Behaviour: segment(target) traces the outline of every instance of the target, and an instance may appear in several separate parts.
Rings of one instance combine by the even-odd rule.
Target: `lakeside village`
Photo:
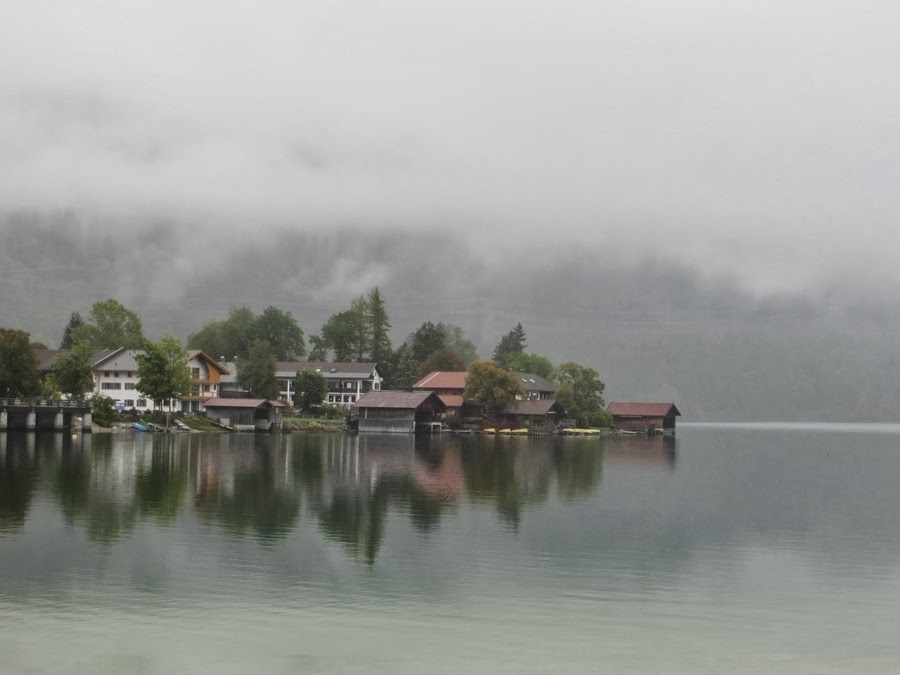
[[[207,322],[183,344],[170,335],[155,343],[145,340],[140,317],[113,299],[95,303],[87,320],[73,311],[58,349],[33,341],[26,331],[0,327],[0,431],[12,430],[261,431],[333,431],[409,433],[586,434],[674,434],[678,409],[673,402],[612,402],[607,406],[602,396],[605,386],[595,369],[569,361],[554,366],[547,357],[526,351],[527,337],[521,322],[500,338],[489,360],[482,360],[461,328],[447,323],[424,322],[396,350],[390,345],[390,320],[378,287],[353,301],[349,309],[334,314],[308,340],[292,314],[271,306],[258,315],[246,307],[232,308],[226,319]]]

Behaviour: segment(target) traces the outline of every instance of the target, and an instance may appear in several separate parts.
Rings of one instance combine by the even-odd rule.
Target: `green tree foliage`
[[[512,356],[508,362],[508,369],[512,372],[532,373],[547,379],[552,380],[555,374],[555,370],[550,360],[543,356],[536,354],[523,352]]]
[[[139,349],[143,347],[145,340],[143,335],[141,319],[135,312],[125,307],[115,299],[109,299],[105,301],[94,303],[88,322],[72,329],[70,336],[74,343],[85,341],[89,343],[93,350],[126,348],[131,349]]]
[[[236,359],[240,356],[246,356],[249,351],[249,345],[255,334],[258,318],[256,314],[246,306],[231,307],[227,319],[220,321],[209,321],[196,333],[190,335],[188,339],[188,348],[201,350],[214,358]]]
[[[466,370],[466,365],[461,357],[451,350],[444,348],[435,351],[419,365],[418,370],[419,377],[423,377],[429,373],[435,371],[462,371]]]
[[[237,362],[238,371],[237,382],[240,387],[248,391],[251,397],[273,400],[277,400],[279,393],[279,388],[275,373],[276,361],[270,350],[268,343],[263,340],[255,340],[249,344],[249,354],[245,357],[240,357]]]
[[[413,358],[417,364],[421,364],[435,351],[445,348],[446,344],[446,337],[444,329],[441,324],[435,324],[429,321],[422,324],[410,337],[407,342],[409,343]]]
[[[59,354],[54,361],[51,376],[52,383],[55,389],[75,400],[83,400],[86,392],[91,391],[93,387],[92,364],[91,358],[92,350],[90,344],[83,342],[76,345],[68,352]]]
[[[321,407],[328,394],[327,380],[322,374],[313,370],[299,370],[296,375],[296,387],[294,397],[294,405],[304,411],[309,411]]]
[[[365,325],[365,317],[360,299],[355,300],[351,309],[332,315],[322,327],[321,334],[322,342],[334,353],[334,362],[348,362],[362,359],[366,352],[367,343]]]
[[[366,328],[369,340],[369,346],[368,355],[371,360],[383,366],[388,366],[392,353],[390,335],[391,323],[385,307],[385,303],[377,286],[366,297],[365,310]]]
[[[252,332],[254,339],[261,339],[267,342],[274,356],[277,361],[290,361],[298,359],[306,354],[306,349],[303,332],[290,312],[286,312],[273,306],[268,306],[256,320]]]
[[[576,419],[579,425],[587,424],[590,420],[592,415],[601,411],[605,404],[602,395],[606,385],[599,379],[598,372],[591,368],[572,362],[565,362],[558,367],[557,378],[558,387],[557,394],[557,400],[566,411],[568,417]]]
[[[413,358],[412,351],[408,344],[405,341],[401,346],[394,351],[390,360],[390,366],[387,370],[383,387],[386,389],[409,390],[419,378],[418,373],[418,365]]]
[[[494,420],[498,418],[501,412],[518,398],[524,398],[526,393],[516,376],[492,362],[482,361],[475,361],[469,367],[464,394],[465,399],[475,399],[483,404],[488,418]]]
[[[444,347],[456,353],[464,361],[464,370],[474,361],[480,360],[476,348],[473,342],[465,336],[463,329],[452,324],[438,323],[444,334]]]
[[[503,336],[496,346],[492,357],[493,361],[509,371],[509,364],[512,358],[517,355],[523,353],[526,346],[526,334],[520,322],[510,332]]]
[[[22,397],[37,396],[41,390],[40,374],[38,369],[39,364],[30,342],[30,337],[28,333],[21,330],[0,328],[0,396],[11,397]]]
[[[323,338],[318,335],[310,335],[309,340],[310,346],[309,361],[314,362],[325,362],[328,358],[328,347]]]
[[[112,398],[101,394],[93,396],[91,400],[92,408],[92,422],[102,427],[110,427],[115,419],[114,402]]]
[[[85,323],[78,311],[71,313],[69,321],[65,327],[61,343],[60,344],[60,349],[71,349],[74,345],[74,334],[77,329]]]
[[[152,400],[157,407],[190,393],[193,385],[191,377],[186,365],[187,354],[177,339],[171,336],[165,336],[157,343],[147,344],[143,354],[136,356],[138,365],[137,374],[138,380],[136,388],[144,396]]]

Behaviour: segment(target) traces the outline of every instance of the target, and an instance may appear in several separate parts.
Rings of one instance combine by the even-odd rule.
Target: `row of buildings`
[[[279,423],[283,409],[292,405],[296,391],[296,376],[299,371],[312,370],[321,374],[327,383],[327,394],[323,403],[343,407],[357,419],[360,431],[415,431],[418,426],[438,424],[449,415],[465,418],[479,417],[482,411],[476,402],[464,399],[467,371],[432,372],[414,384],[409,392],[382,390],[383,378],[376,363],[346,363],[295,361],[276,363],[279,394],[277,402],[249,398],[237,387],[237,367],[235,363],[216,360],[198,349],[187,354],[185,366],[191,373],[192,391],[175,401],[155,402],[142,397],[138,391],[137,360],[142,350],[120,349],[99,351],[92,356],[93,393],[109,396],[118,410],[146,412],[156,409],[187,414],[204,413],[241,427],[268,428]],[[547,379],[531,373],[515,373],[526,395],[502,412],[502,422],[510,426],[552,426],[564,421],[565,412],[556,401],[556,386]],[[609,407],[617,427],[635,430],[659,429],[674,430],[678,409],[672,403],[612,403]],[[60,350],[36,350],[41,375],[48,376]]]

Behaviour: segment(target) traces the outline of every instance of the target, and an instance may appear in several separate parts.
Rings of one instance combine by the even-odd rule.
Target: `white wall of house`
[[[331,372],[327,367],[315,370],[325,377],[328,387],[328,394],[322,403],[341,406],[346,408],[355,403],[368,390],[380,390],[383,378],[376,369],[365,373]],[[276,373],[279,385],[279,400],[293,405],[294,396],[296,389],[296,370],[290,371],[280,371]]]

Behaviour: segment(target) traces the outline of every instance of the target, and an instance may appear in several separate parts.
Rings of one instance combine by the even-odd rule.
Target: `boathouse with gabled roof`
[[[282,428],[284,406],[283,402],[264,399],[244,398],[210,398],[203,402],[207,416],[213,418],[222,424],[230,426],[239,431],[268,431]]]
[[[414,433],[418,428],[438,423],[440,415],[446,411],[446,406],[438,396],[430,391],[409,392],[382,390],[366,392],[350,409],[358,416],[358,431],[366,432]]]
[[[666,402],[613,402],[607,407],[613,418],[613,426],[622,430],[646,432],[650,433],[660,431],[667,433],[674,433],[676,424],[676,417],[681,415],[674,403]]]

